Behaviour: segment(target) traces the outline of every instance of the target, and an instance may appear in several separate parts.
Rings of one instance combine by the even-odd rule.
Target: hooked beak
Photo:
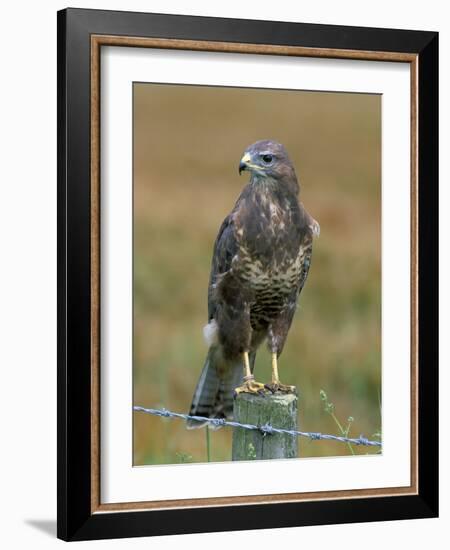
[[[245,153],[241,160],[239,164],[239,175],[241,175],[242,171],[244,171],[248,169],[248,163],[250,162],[251,158],[249,153]]]

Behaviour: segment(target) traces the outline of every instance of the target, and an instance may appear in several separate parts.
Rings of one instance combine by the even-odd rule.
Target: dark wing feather
[[[233,218],[231,214],[223,221],[215,242],[212,260],[211,270],[208,291],[208,321],[214,317],[217,305],[215,289],[215,285],[219,276],[225,273],[231,268],[232,260],[238,250],[237,242],[235,236]]]
[[[300,294],[301,290],[302,290],[307,278],[309,271],[311,262],[312,250],[312,237],[307,244],[303,248],[303,256],[301,264],[301,268],[298,283],[298,293]]]
[[[311,263],[312,250],[313,240],[314,236],[318,236],[320,233],[320,227],[318,223],[304,208],[302,204],[299,205],[303,213],[303,217],[305,224],[303,231],[304,231],[304,236],[301,248],[302,259],[301,260],[301,268],[298,283],[298,293],[299,295],[306,281],[309,271]]]

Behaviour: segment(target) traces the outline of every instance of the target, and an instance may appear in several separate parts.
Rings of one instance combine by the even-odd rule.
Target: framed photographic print
[[[438,514],[437,391],[437,117],[438,35],[433,32],[350,27],[75,9],[58,12],[58,537],[73,540],[431,517]]]

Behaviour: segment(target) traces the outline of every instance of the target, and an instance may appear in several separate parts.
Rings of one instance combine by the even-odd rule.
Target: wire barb
[[[249,430],[258,430],[265,436],[275,434],[287,434],[293,436],[309,438],[311,440],[330,440],[362,446],[375,446],[382,447],[381,441],[376,441],[370,440],[362,435],[358,438],[351,438],[328,434],[324,434],[317,432],[305,432],[294,430],[283,429],[274,427],[269,424],[259,426],[248,424],[243,424],[233,421],[228,421],[223,418],[211,418],[199,416],[194,416],[186,414],[173,412],[166,409],[159,409],[145,408],[141,406],[134,406],[133,409],[136,412],[142,412],[146,414],[168,418],[177,418],[185,420],[192,420],[212,425],[216,427],[221,426],[236,427]]]

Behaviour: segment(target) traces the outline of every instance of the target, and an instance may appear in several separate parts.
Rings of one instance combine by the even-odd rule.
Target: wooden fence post
[[[295,394],[269,394],[263,397],[258,395],[246,393],[239,393],[234,402],[234,420],[243,424],[251,424],[259,426],[269,424],[273,427],[291,430],[297,430],[297,419],[298,399]],[[298,457],[298,437],[287,434],[264,434],[257,430],[250,430],[238,427],[233,427],[232,456],[232,461],[264,459],[294,458]]]

